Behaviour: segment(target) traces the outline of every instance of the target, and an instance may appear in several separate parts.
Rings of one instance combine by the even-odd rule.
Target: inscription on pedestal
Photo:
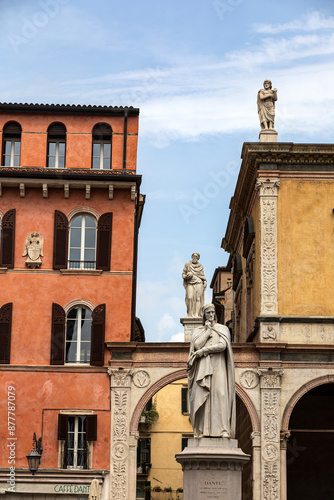
[[[202,483],[199,488],[199,495],[198,500],[228,500],[227,493],[227,487],[222,481],[216,480],[209,480]]]

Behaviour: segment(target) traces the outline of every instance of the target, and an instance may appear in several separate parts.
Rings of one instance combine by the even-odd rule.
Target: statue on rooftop
[[[212,437],[235,438],[235,375],[233,357],[229,329],[224,325],[218,324],[214,305],[210,303],[203,306],[203,325],[193,331],[187,367],[188,373],[188,390],[190,419],[193,427],[195,438]]]
[[[264,89],[260,89],[257,96],[257,102],[259,118],[262,130],[274,130],[275,108],[275,101],[277,101],[277,88],[272,89],[272,83],[270,79],[266,79],[263,84]]]
[[[192,260],[185,264],[182,275],[184,287],[186,291],[185,301],[187,309],[187,317],[200,317],[202,308],[204,303],[204,294],[207,283],[205,276],[204,277],[203,265],[199,263],[200,254],[195,251],[192,255]]]

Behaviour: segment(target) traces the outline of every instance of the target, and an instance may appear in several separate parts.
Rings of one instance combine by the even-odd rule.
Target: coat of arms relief
[[[41,257],[43,257],[43,237],[41,233],[35,231],[28,234],[26,240],[25,245],[25,249],[22,256],[24,257],[27,256],[26,262],[25,262],[28,267],[32,269],[38,268],[42,264]]]

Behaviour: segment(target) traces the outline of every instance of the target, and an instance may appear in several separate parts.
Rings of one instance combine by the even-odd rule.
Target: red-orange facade
[[[53,482],[47,479],[45,493],[63,493],[62,484],[73,484],[67,488],[67,494],[77,493],[87,497],[87,489],[78,489],[80,484],[89,484],[93,472],[102,485],[104,473],[110,467],[110,382],[107,370],[110,353],[105,347],[105,342],[138,340],[135,315],[137,240],[143,200],[140,190],[141,177],[136,173],[139,110],[131,107],[71,106],[20,104],[0,104],[0,141],[1,149],[0,194],[1,243],[0,262],[0,359],[1,415],[0,482],[6,482],[14,472],[16,476],[16,492],[20,493],[19,483],[24,484],[24,477],[30,477],[26,455],[31,451],[33,433],[42,438],[43,451],[38,473],[43,479],[51,469],[55,475]]]

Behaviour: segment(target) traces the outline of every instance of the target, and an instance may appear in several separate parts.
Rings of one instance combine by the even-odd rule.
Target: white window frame
[[[88,343],[88,341],[82,341],[81,337],[82,331],[81,327],[82,317],[82,310],[85,309],[92,313],[91,309],[83,305],[76,305],[70,309],[66,315],[66,319],[65,342],[65,365],[90,365],[90,359],[85,362],[81,362],[80,358],[81,350],[81,346],[82,342]],[[66,361],[67,349],[67,344],[74,341],[67,341],[67,331],[68,321],[77,321],[77,329],[76,352],[75,361]],[[76,320],[68,319],[69,312],[76,308],[78,309],[78,315]],[[92,327],[92,319],[85,321],[90,321]],[[90,351],[91,349],[91,338],[90,340]]]
[[[66,143],[65,139],[52,139],[52,138],[48,140],[48,156],[47,154],[48,160],[48,168],[61,168],[65,168],[66,147]],[[65,147],[64,156],[62,156],[64,159],[64,167],[59,167],[59,145],[60,143],[64,144]],[[50,155],[50,150],[49,148],[51,143],[55,143],[56,144],[56,148],[55,155]],[[55,158],[55,165],[54,167],[50,167],[49,164],[49,158]]]
[[[111,168],[111,140],[93,140],[93,145],[92,164],[92,168],[95,170],[99,170],[93,168],[94,158],[99,158],[99,162],[100,164],[99,169],[103,171],[103,160],[106,158],[110,159],[109,160],[109,168],[104,170],[110,170]],[[104,156],[104,145],[109,143],[110,147],[110,157]],[[99,156],[94,155],[94,145],[96,144],[100,145],[100,152]]]
[[[85,269],[94,270],[96,269],[96,262],[97,240],[97,222],[95,218],[90,214],[82,213],[84,214],[76,214],[73,218],[70,223],[69,237],[68,254],[68,269],[85,270]],[[79,216],[82,216],[81,235],[80,247],[80,251],[79,268],[72,264],[71,263],[70,254],[71,256],[71,248],[75,248],[78,249],[78,247],[71,246],[71,235],[72,223],[74,219]],[[85,262],[91,262],[84,260],[85,252],[86,248],[91,250],[94,248],[86,247],[85,246],[86,219],[86,217],[90,217],[94,221],[95,225],[95,248],[94,261],[93,259],[94,264],[90,267],[85,266]],[[88,228],[89,230],[93,230],[93,228]],[[71,262],[76,262],[75,260]]]
[[[21,139],[17,138],[8,139],[4,138],[4,147],[3,162],[3,166],[15,167],[14,162],[15,157],[19,156],[19,165],[16,166],[20,166],[21,163]],[[20,152],[19,154],[15,154],[15,142],[16,142],[20,143]],[[10,143],[9,142],[11,143],[11,149],[10,154],[6,154],[6,143]],[[7,158],[10,157],[10,165],[5,165],[5,159]]]

